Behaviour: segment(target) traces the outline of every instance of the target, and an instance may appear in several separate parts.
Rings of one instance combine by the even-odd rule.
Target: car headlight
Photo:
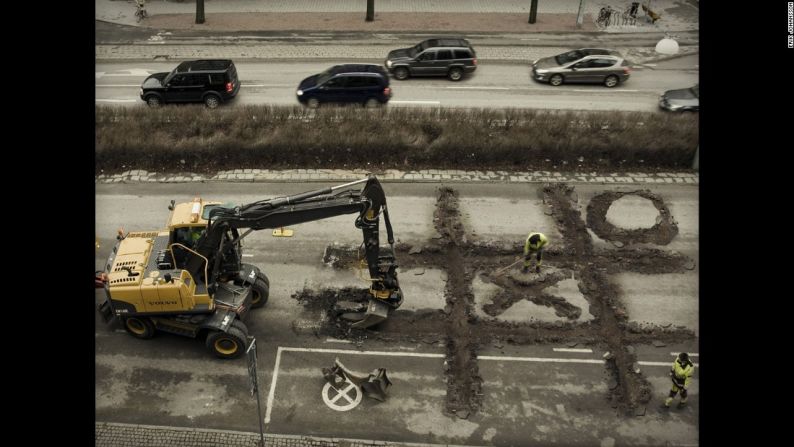
[[[143,94],[143,90],[141,87],[139,90],[139,95],[142,96]]]
[[[391,68],[392,66],[392,62],[391,60],[387,60],[386,63],[387,68]]]
[[[303,91],[299,89],[298,89],[296,93],[299,96],[303,95]]]
[[[549,71],[542,69],[535,69],[535,72],[538,74],[542,75],[547,73]]]

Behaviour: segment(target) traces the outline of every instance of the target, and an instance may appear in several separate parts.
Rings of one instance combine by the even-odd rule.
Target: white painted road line
[[[353,342],[349,340],[344,340],[332,338],[328,338],[324,341],[331,343],[344,343],[349,344]]]
[[[560,352],[567,352],[588,353],[592,353],[592,350],[583,348],[582,349],[568,348],[553,348],[553,351]]]
[[[435,101],[413,100],[407,100],[403,101],[395,100],[391,100],[390,103],[395,104],[435,104],[440,105],[440,101]]]
[[[649,366],[671,366],[671,362],[657,362],[641,361],[636,362],[640,365]],[[699,363],[693,363],[693,366],[699,367]]]
[[[266,413],[264,421],[265,425],[270,421],[279,369],[282,352],[291,352],[328,353],[336,354],[408,357],[441,358],[445,357],[445,354],[428,353],[416,353],[373,351],[365,351],[338,349],[307,348],[278,347],[275,363],[274,364],[273,375],[266,405]],[[606,363],[601,359],[577,359],[555,358],[527,357],[487,356],[478,356],[477,360],[508,361],[559,363],[602,364]],[[645,366],[670,366],[670,362],[653,362],[639,361],[638,364]],[[694,363],[694,366],[699,367],[699,363]],[[568,350],[571,351],[584,351],[584,349],[579,350]],[[326,341],[332,341],[329,337]],[[554,348],[557,350],[566,348]]]
[[[117,103],[117,102],[130,103],[136,102],[139,100],[133,99],[97,99],[94,101],[98,102],[102,102]]]
[[[604,360],[588,359],[576,359],[554,358],[524,357],[513,357],[491,356],[478,356],[477,359],[480,360],[509,361],[536,362],[566,363],[600,364],[604,364]]]
[[[139,88],[141,84],[128,84],[130,85],[124,84],[97,84],[96,86],[97,88],[102,87],[123,88]]]
[[[269,423],[274,398],[275,388],[277,382],[279,366],[280,366],[281,353],[284,348],[278,347],[276,359],[273,371],[273,375],[266,405],[266,413],[264,421],[265,424]]]
[[[691,357],[699,357],[699,353],[689,353],[687,354]],[[676,357],[680,354],[675,352],[670,352],[670,355]]]
[[[397,356],[411,357],[441,358],[445,357],[445,354],[426,353],[410,353],[396,352],[374,351],[360,351],[337,349],[311,348],[289,348],[279,347],[279,351],[307,352],[314,353],[331,353],[340,354],[363,355]]]
[[[450,87],[445,87],[448,89],[469,89],[490,90],[508,90],[511,88],[507,87],[489,87],[481,86],[483,87],[471,86],[454,86]]]
[[[633,93],[640,92],[640,90],[625,90],[623,89],[619,90],[615,90],[601,91],[590,89],[572,89],[571,91],[581,92],[594,93],[614,93]]]
[[[254,257],[254,255],[250,254],[243,254],[242,257]]]

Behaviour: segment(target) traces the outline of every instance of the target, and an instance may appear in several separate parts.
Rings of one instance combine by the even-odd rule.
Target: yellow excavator
[[[340,185],[290,196],[267,199],[239,206],[210,202],[197,198],[191,202],[169,205],[171,212],[166,230],[120,233],[105,266],[105,271],[96,272],[97,283],[105,289],[106,299],[98,308],[106,323],[118,317],[127,332],[138,339],[152,338],[158,330],[197,338],[205,337],[207,348],[220,358],[236,358],[246,350],[248,332],[243,320],[250,309],[263,306],[269,298],[270,279],[258,267],[242,262],[242,240],[253,231],[278,228],[345,214],[358,214],[353,224],[363,232],[362,248],[370,276],[368,302],[357,309],[348,308],[338,314],[355,328],[368,328],[385,320],[391,311],[399,307],[403,300],[397,277],[393,234],[383,189],[376,177],[370,174],[367,178]],[[381,252],[379,230],[382,215],[391,249]],[[362,184],[360,191],[353,188]]]

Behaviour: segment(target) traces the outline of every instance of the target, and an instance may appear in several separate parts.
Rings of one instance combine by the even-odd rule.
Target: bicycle
[[[599,15],[596,21],[596,25],[597,24],[604,27],[608,27],[610,23],[610,19],[612,14],[617,11],[610,6],[600,8]]]
[[[137,24],[138,23],[140,23],[143,19],[148,17],[148,14],[145,8],[145,0],[135,0],[136,5],[136,9],[135,14]]]

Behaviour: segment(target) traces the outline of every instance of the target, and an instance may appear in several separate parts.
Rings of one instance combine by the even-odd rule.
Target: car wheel
[[[210,94],[205,97],[204,101],[207,108],[213,109],[217,107],[220,103],[220,99],[216,95]]]
[[[406,68],[402,67],[395,69],[394,74],[395,78],[399,80],[404,80],[408,78],[409,76],[409,72]]]
[[[463,71],[459,68],[453,68],[449,71],[448,75],[449,79],[453,81],[458,81],[462,79],[463,75]]]
[[[160,107],[162,103],[159,97],[155,95],[151,95],[146,98],[146,102],[149,107],[155,108]]]
[[[553,86],[558,86],[562,84],[563,83],[563,79],[562,75],[558,74],[554,74],[556,75],[551,76],[549,80],[549,84]]]
[[[310,98],[307,102],[306,104],[308,108],[314,109],[318,108],[320,104],[318,99],[316,98]]]
[[[618,84],[618,80],[617,76],[612,75],[605,77],[604,85],[609,88],[611,88],[617,85]]]
[[[380,103],[377,99],[373,98],[369,98],[364,105],[366,108],[370,108],[370,109],[379,107]]]

